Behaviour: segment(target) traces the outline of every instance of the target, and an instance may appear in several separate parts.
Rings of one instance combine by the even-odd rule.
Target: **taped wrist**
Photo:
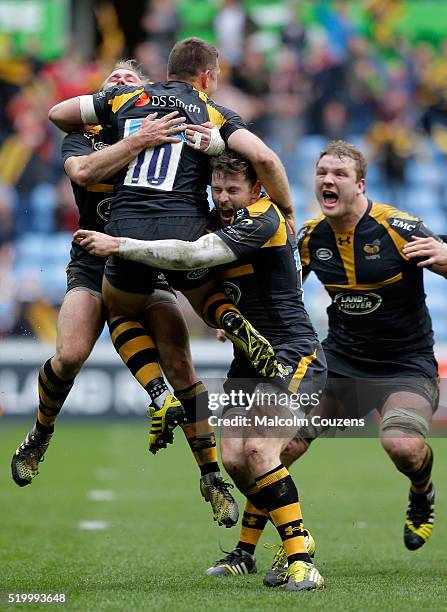
[[[204,153],[211,156],[215,156],[221,154],[225,149],[225,143],[223,140],[217,127],[212,127],[211,132],[210,143],[204,151]]]

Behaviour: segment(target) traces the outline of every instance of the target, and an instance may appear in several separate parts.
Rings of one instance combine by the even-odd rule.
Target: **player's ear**
[[[258,199],[262,188],[260,181],[259,180],[253,185],[252,190],[252,194],[255,199]]]
[[[211,71],[210,70],[206,70],[199,73],[199,80],[201,87],[202,90],[206,92],[208,88],[210,79],[210,75]]]
[[[361,194],[363,194],[365,193],[366,183],[365,178],[361,178],[358,184],[359,186],[359,190]]]

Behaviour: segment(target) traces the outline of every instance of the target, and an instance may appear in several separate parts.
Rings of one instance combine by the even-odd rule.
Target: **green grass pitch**
[[[300,492],[306,524],[318,542],[315,563],[327,581],[327,588],[321,592],[287,593],[262,587],[262,576],[271,559],[271,551],[258,546],[258,574],[246,577],[207,578],[203,571],[220,557],[219,544],[229,551],[237,541],[238,529],[221,529],[212,521],[209,506],[200,498],[197,470],[180,432],[174,446],[154,457],[146,452],[146,422],[71,424],[62,418],[39,475],[31,486],[21,489],[10,480],[9,459],[31,423],[17,425],[0,420],[0,587],[3,609],[48,609],[49,605],[4,605],[6,593],[66,593],[65,610],[172,610],[217,611],[324,610],[447,610],[446,450],[447,440],[438,438],[431,441],[435,451],[435,481],[439,484],[433,540],[417,552],[409,552],[403,547],[402,533],[408,486],[406,479],[395,470],[375,439],[335,439],[318,441],[292,471]],[[80,521],[105,521],[104,530],[80,530]],[[110,491],[113,500],[92,500],[90,491]],[[261,543],[278,541],[275,531],[269,527]]]

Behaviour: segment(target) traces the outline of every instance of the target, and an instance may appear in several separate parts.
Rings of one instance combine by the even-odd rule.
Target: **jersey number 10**
[[[177,143],[168,143],[152,148],[148,148],[142,151],[128,166],[128,170],[124,181],[124,185],[132,187],[145,188],[167,191],[171,191],[175,180],[183,144],[183,140]],[[124,132],[124,137],[131,135],[139,129],[143,121],[142,117],[141,119],[130,119],[126,120]]]

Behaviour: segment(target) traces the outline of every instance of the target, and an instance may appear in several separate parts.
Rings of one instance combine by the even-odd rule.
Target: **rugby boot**
[[[184,423],[186,419],[184,408],[179,401],[174,395],[170,394],[165,398],[162,408],[150,406],[148,410],[148,415],[152,418],[151,427],[148,438],[149,448],[150,452],[156,454],[158,450],[173,442],[173,431],[177,425]]]
[[[274,557],[271,568],[267,571],[263,581],[264,585],[270,587],[280,586],[286,582],[286,573],[288,566],[288,560],[283,545],[272,544],[274,545],[264,545],[268,548],[276,548],[278,549]],[[303,530],[305,542],[309,556],[313,558],[316,550],[316,544],[314,538],[308,530],[304,529]]]
[[[257,572],[255,557],[247,552],[240,548],[236,548],[232,551],[227,553],[225,557],[219,560],[211,567],[207,569],[206,574],[209,576],[235,576],[249,574],[253,574]]]
[[[226,337],[230,339],[235,346],[245,354],[255,371],[265,377],[274,377],[278,370],[278,365],[273,348],[268,340],[263,337],[241,314],[231,311],[224,314],[221,321]]]
[[[229,490],[233,485],[223,480],[220,472],[212,472],[201,477],[200,482],[200,491],[205,500],[211,504],[213,512],[213,518],[220,525],[224,525],[227,529],[237,524],[239,513],[238,507],[236,502]]]
[[[12,457],[11,466],[12,477],[15,483],[21,487],[29,485],[39,472],[39,463],[44,460],[44,455],[48,447],[53,434],[45,434],[38,431],[35,426],[27,435],[25,439],[17,449]]]
[[[295,561],[289,566],[285,572],[284,590],[289,591],[314,590],[324,588],[324,580],[313,564],[302,561]]]
[[[408,550],[417,550],[427,542],[431,536],[433,528],[434,518],[435,488],[432,483],[429,488],[425,493],[420,494],[414,493],[410,488],[406,522],[404,526],[404,543]]]

